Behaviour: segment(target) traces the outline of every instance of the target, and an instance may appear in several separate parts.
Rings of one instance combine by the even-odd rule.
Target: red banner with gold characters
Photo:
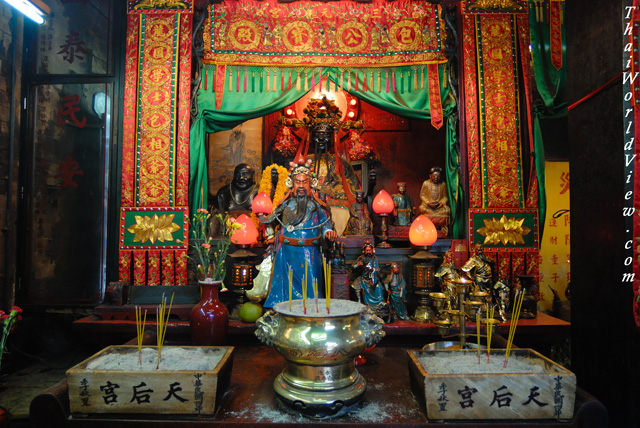
[[[555,69],[559,71],[562,67],[562,21],[564,0],[550,0],[549,5],[549,15],[550,41],[551,61]]]
[[[478,53],[478,67],[480,94],[481,140],[481,163],[483,178],[483,208],[517,208],[525,206],[522,185],[520,128],[519,113],[519,91],[518,86],[516,37],[514,16],[503,14],[486,14],[476,16],[476,42]]]
[[[192,14],[133,14],[129,15],[126,48],[127,54],[125,92],[125,105],[123,143],[123,173],[122,196],[123,206],[145,206],[154,207],[188,204],[188,138],[190,103],[189,91],[191,64],[191,38]]]
[[[446,36],[445,26],[440,5],[416,0],[400,0],[393,2],[374,0],[370,3],[348,2],[319,2],[297,1],[282,3],[274,1],[235,1],[227,0],[211,5],[211,20],[206,23],[204,34],[206,47],[203,61],[214,64],[255,65],[311,66],[315,65],[359,67],[395,66],[446,62],[444,51]]]
[[[477,77],[477,57],[475,33],[475,15],[465,14],[462,19],[463,76],[463,96],[462,96],[466,127],[467,156],[469,191],[469,207],[474,208],[482,208],[482,180],[479,155],[480,153],[478,102]]]
[[[146,0],[133,0],[128,2],[124,102],[122,178],[122,207],[133,209],[141,207],[168,210],[180,210],[188,204],[190,92],[191,71],[192,1]],[[181,249],[120,249],[120,280],[132,282],[136,285],[176,285],[186,284],[186,259],[181,255],[187,250]]]

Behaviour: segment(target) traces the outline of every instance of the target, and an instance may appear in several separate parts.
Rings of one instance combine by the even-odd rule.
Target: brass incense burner
[[[382,330],[383,321],[366,306],[356,302],[331,298],[329,311],[325,299],[307,299],[306,304],[301,300],[280,303],[257,320],[256,336],[265,344],[274,348],[286,359],[286,366],[273,382],[277,400],[288,408],[315,419],[328,419],[345,414],[360,401],[366,389],[366,381],[355,369],[354,359],[364,350],[377,344],[386,333]]]
[[[474,282],[465,278],[452,281],[457,295],[458,309],[444,309],[448,296],[444,293],[437,292],[429,293],[428,297],[433,308],[436,314],[436,319],[433,321],[437,328],[440,335],[447,338],[450,329],[454,324],[458,324],[459,328],[459,349],[464,349],[471,346],[468,342],[468,335],[466,331],[466,320],[476,320],[476,314],[480,319],[480,323],[484,326],[486,331],[491,330],[493,333],[500,322],[487,316],[492,303],[490,293],[482,291],[476,289]]]

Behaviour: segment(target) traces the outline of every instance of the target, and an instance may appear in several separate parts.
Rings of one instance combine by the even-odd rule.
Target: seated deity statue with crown
[[[340,119],[342,114],[333,100],[324,97],[320,99],[311,99],[304,110],[305,114],[304,123],[308,131],[308,141],[306,147],[309,148],[309,139],[313,144],[314,152],[306,157],[311,161],[312,171],[316,174],[318,181],[318,192],[323,194],[330,209],[336,232],[341,236],[344,232],[350,217],[349,210],[352,204],[356,202],[356,193],[361,187],[360,181],[349,161],[346,149],[340,141],[337,132],[343,125]]]

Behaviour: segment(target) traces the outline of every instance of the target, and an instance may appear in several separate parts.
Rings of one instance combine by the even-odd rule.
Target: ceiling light
[[[26,16],[35,22],[40,25],[44,24],[45,18],[50,15],[50,8],[46,4],[39,0],[3,0],[7,3],[18,10]]]

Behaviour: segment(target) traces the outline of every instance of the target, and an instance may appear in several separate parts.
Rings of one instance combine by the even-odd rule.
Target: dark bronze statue
[[[236,166],[234,170],[234,174],[231,183],[225,185],[217,192],[215,200],[215,206],[219,212],[250,211],[253,199],[258,192],[258,187],[255,182],[255,171],[253,167],[245,163],[241,163]]]

